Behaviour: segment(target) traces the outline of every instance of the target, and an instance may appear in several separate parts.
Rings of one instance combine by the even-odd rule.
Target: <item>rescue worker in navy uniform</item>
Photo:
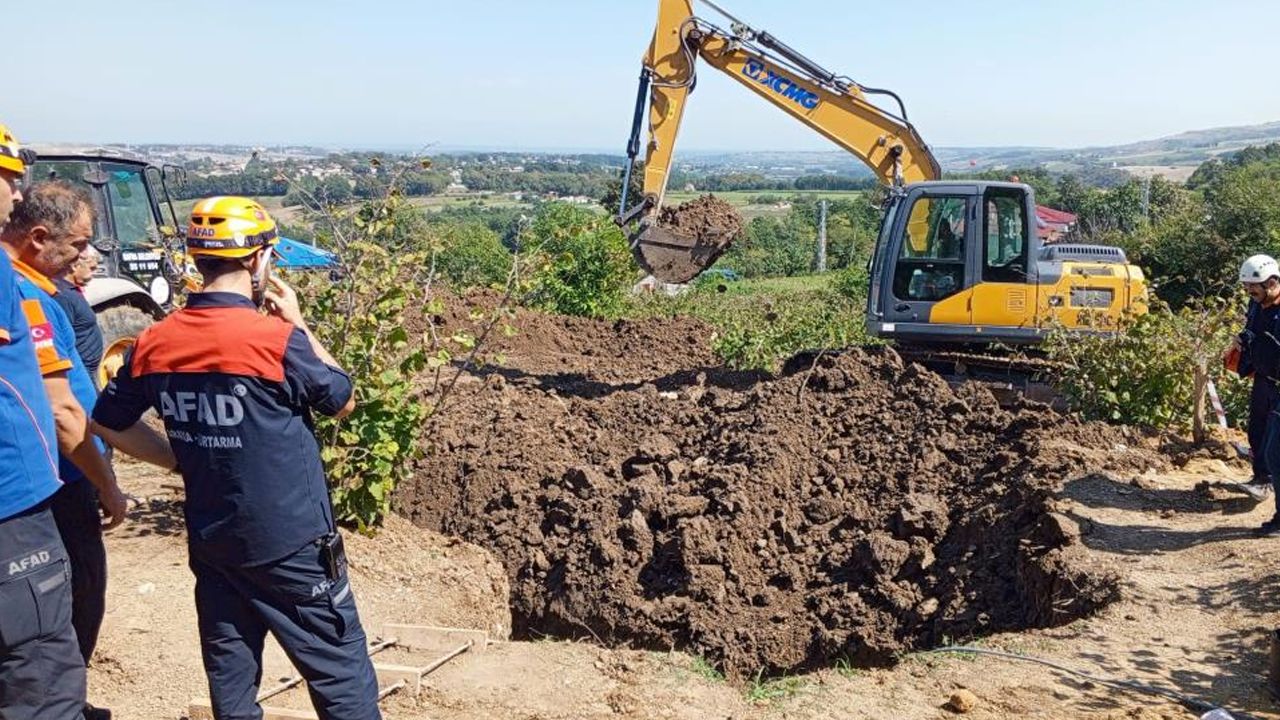
[[[0,251],[0,718],[7,720],[83,720],[86,688],[86,671],[71,619],[70,565],[50,508],[52,495],[62,486],[58,478],[54,419],[36,358],[36,343],[21,304],[15,274],[7,255]],[[15,203],[23,199],[18,186],[26,168],[20,146],[5,127],[0,125],[0,229],[6,224]]]
[[[136,424],[146,409],[154,407],[163,421],[186,486],[185,512],[202,652],[215,716],[221,720],[260,719],[256,698],[262,675],[261,659],[266,632],[272,632],[307,682],[312,703],[321,720],[368,720],[378,718],[377,683],[348,577],[312,425],[312,411],[340,418],[355,408],[352,381],[308,330],[293,290],[270,274],[273,246],[278,242],[276,224],[256,201],[234,197],[214,197],[195,204],[187,233],[187,247],[205,281],[203,292],[190,295],[185,307],[142,333],[120,371],[104,391],[93,413],[97,429],[108,439]]]
[[[1270,256],[1258,255],[1250,258],[1243,264],[1240,276],[1251,298],[1250,313],[1246,327],[1233,344],[1240,352],[1239,368],[1242,374],[1252,372],[1255,384],[1265,383],[1271,386],[1271,404],[1266,419],[1262,443],[1251,448],[1256,459],[1260,454],[1264,460],[1260,469],[1255,465],[1255,475],[1260,472],[1269,472],[1276,509],[1273,516],[1261,525],[1254,533],[1261,537],[1280,537],[1280,471],[1280,403],[1276,403],[1276,382],[1280,380],[1280,309],[1280,265]],[[1251,445],[1255,426],[1255,419],[1250,417],[1250,430]]]
[[[1254,499],[1262,500],[1271,492],[1273,479],[1265,453],[1268,422],[1277,405],[1278,396],[1274,372],[1278,369],[1272,366],[1265,339],[1280,318],[1280,266],[1275,259],[1265,255],[1255,255],[1245,260],[1241,267],[1239,278],[1250,298],[1247,310],[1244,330],[1234,339],[1227,358],[1238,357],[1235,370],[1242,377],[1253,376],[1247,432],[1252,458],[1252,477],[1243,487]]]

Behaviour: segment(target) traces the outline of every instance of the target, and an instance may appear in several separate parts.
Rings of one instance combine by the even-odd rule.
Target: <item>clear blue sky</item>
[[[6,3],[6,75],[8,91],[0,115],[24,139],[43,141],[448,146],[622,149],[630,120],[636,75],[657,12],[655,0],[267,1],[60,0]],[[1041,145],[1067,147],[1141,140],[1192,129],[1280,120],[1280,3],[1269,0],[1034,0],[1014,1],[724,0],[720,4],[758,28],[766,29],[825,65],[864,84],[897,90],[927,141],[934,145]],[[691,103],[681,144],[684,149],[825,149],[827,144],[715,71],[705,71]]]

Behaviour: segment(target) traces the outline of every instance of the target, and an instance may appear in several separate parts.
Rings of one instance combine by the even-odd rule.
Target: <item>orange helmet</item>
[[[247,257],[261,249],[275,245],[279,240],[276,223],[258,202],[249,198],[229,196],[219,196],[198,201],[193,208],[186,235],[186,245],[188,253],[193,256],[211,256],[231,258]]]
[[[0,169],[7,170],[20,175],[25,173],[27,163],[32,157],[32,153],[23,149],[5,125],[0,124]]]

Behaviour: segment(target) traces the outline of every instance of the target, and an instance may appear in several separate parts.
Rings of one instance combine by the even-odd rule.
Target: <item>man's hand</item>
[[[113,484],[106,492],[99,492],[99,502],[106,516],[106,520],[103,524],[103,529],[111,529],[121,524],[126,519],[128,500],[117,484]]]
[[[301,311],[296,291],[276,276],[271,276],[268,280],[270,286],[265,292],[265,306],[268,313],[300,328],[307,328]]]

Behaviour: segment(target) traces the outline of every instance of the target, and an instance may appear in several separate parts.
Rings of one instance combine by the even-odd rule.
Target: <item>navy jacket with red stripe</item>
[[[352,384],[346,373],[319,360],[304,332],[287,322],[260,314],[251,300],[235,293],[204,292],[190,296],[186,307],[143,332],[114,380],[106,387],[93,412],[95,422],[118,431],[135,424],[149,407],[159,412],[178,462],[186,490],[185,513],[192,553],[209,560],[236,565],[256,565],[279,559],[326,534],[333,526],[332,511],[310,413],[337,414],[352,395]]]

